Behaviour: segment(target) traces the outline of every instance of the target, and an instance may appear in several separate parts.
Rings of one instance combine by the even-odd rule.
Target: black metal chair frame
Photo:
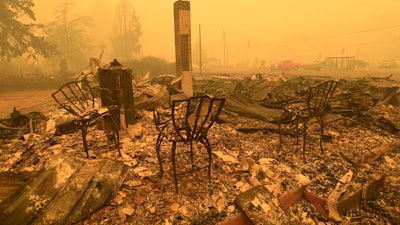
[[[279,121],[279,149],[281,149],[282,141],[282,131],[281,127],[282,121],[287,115],[287,114],[295,116],[296,124],[296,143],[299,144],[299,137],[300,133],[299,128],[299,120],[302,120],[303,124],[303,128],[302,132],[303,136],[303,143],[302,148],[303,160],[305,160],[306,141],[307,135],[307,121],[313,118],[316,118],[319,124],[320,128],[320,149],[324,155],[322,141],[324,129],[324,116],[326,112],[329,102],[335,91],[337,86],[337,81],[331,80],[327,80],[315,86],[307,88],[304,98],[291,97],[283,94],[278,94],[277,98],[281,103],[281,109],[284,110]]]
[[[99,119],[104,119],[104,125],[108,125],[112,130],[112,136],[110,137],[114,142],[120,157],[121,155],[120,149],[119,132],[118,127],[112,115],[112,111],[118,109],[118,105],[103,106],[102,108],[98,109],[95,104],[96,100],[92,88],[87,81],[83,80],[79,81],[74,81],[63,84],[59,89],[52,94],[53,99],[58,103],[58,105],[74,116],[79,125],[82,135],[83,146],[87,158],[89,158],[87,139],[86,139],[88,128],[92,125]],[[107,91],[103,89],[100,91]]]
[[[159,163],[160,170],[159,175],[162,179],[163,173],[162,157],[160,153],[161,149],[161,144],[164,139],[172,144],[171,151],[171,157],[174,180],[175,188],[175,192],[178,193],[178,184],[176,168],[176,146],[179,141],[190,145],[190,158],[192,166],[192,172],[195,168],[193,157],[193,142],[199,142],[205,146],[208,154],[208,178],[210,183],[211,181],[212,149],[207,136],[209,130],[217,120],[225,101],[224,98],[213,97],[206,95],[196,95],[191,97],[187,97],[183,99],[171,101],[171,108],[169,112],[163,113],[157,109],[153,111],[154,120],[156,127],[159,132],[156,143],[156,151]]]

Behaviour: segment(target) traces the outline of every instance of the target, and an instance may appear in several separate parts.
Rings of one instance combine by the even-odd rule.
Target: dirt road
[[[53,101],[51,94],[56,90],[30,90],[28,91],[11,92],[5,93],[0,93],[0,118],[8,117],[12,111],[15,106],[17,110],[23,111],[40,106],[47,105],[45,104]]]

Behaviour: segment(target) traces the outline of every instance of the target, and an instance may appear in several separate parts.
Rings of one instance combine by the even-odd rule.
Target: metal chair
[[[299,120],[303,120],[303,128],[302,132],[303,136],[303,143],[302,147],[303,153],[303,160],[305,160],[305,153],[307,133],[307,122],[312,118],[316,118],[319,124],[320,128],[320,148],[323,154],[324,153],[322,144],[322,140],[324,129],[324,116],[326,113],[329,101],[333,95],[336,89],[337,85],[337,81],[332,80],[328,80],[321,83],[315,86],[307,88],[304,97],[300,98],[291,97],[283,94],[278,94],[277,98],[281,105],[281,109],[284,110],[279,121],[279,149],[281,149],[282,139],[282,132],[281,125],[283,120],[288,114],[295,116],[296,122],[296,131],[297,145],[299,142]]]
[[[120,156],[121,156],[120,148],[119,133],[117,125],[112,116],[112,111],[118,109],[118,105],[112,105],[104,107],[100,107],[94,95],[92,87],[85,80],[69,82],[63,85],[56,91],[52,95],[53,99],[63,108],[72,115],[74,116],[79,125],[82,135],[82,139],[85,153],[87,158],[89,158],[88,145],[86,139],[88,128],[95,123],[99,119],[103,119],[103,129],[107,132],[112,129],[112,135],[108,134],[109,139],[113,140]],[[101,91],[105,91],[103,88]]]
[[[171,152],[171,157],[175,188],[175,192],[178,193],[178,184],[176,168],[176,146],[179,141],[190,145],[190,151],[183,153],[189,153],[192,167],[192,172],[195,168],[193,156],[193,143],[196,142],[203,144],[207,151],[208,155],[208,176],[210,183],[211,180],[212,149],[207,136],[208,131],[213,125],[217,119],[222,109],[225,99],[223,98],[212,97],[207,95],[196,95],[198,96],[187,97],[183,99],[173,100],[171,101],[172,105],[170,111],[164,113],[158,110],[154,110],[153,113],[155,125],[159,133],[156,142],[156,151],[159,163],[160,171],[159,175],[161,179],[163,175],[163,169],[161,153],[161,143],[165,140],[168,142],[172,143]]]

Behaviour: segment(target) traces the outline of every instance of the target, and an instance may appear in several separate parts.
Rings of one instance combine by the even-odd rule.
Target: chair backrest
[[[207,135],[208,130],[209,130],[217,119],[222,109],[223,105],[225,101],[225,98],[212,97],[207,95],[198,95],[179,100],[172,100],[172,120],[175,131],[181,140],[188,141],[196,141],[200,140]]]
[[[313,87],[309,87],[307,90],[307,105],[309,112],[310,115],[319,116],[323,114],[328,104],[330,99],[333,95],[336,89],[337,85],[337,81],[331,80],[327,80]]]
[[[80,117],[86,115],[94,109],[95,105],[95,100],[92,88],[90,86],[86,80],[82,80],[80,81],[75,81],[66,83],[63,85],[56,91],[52,95],[53,99],[63,108],[73,115]]]

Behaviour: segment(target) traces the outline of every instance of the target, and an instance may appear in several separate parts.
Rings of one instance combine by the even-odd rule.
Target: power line
[[[294,40],[280,41],[273,41],[260,43],[256,46],[262,46],[271,45],[282,44],[299,42],[308,41],[312,40],[325,39],[343,36],[370,32],[382,30],[386,30],[391,29],[400,28],[400,25],[390,25],[392,26],[387,26],[376,28],[369,29],[367,30],[363,30],[351,32],[342,33],[329,35],[317,37],[306,38]],[[237,44],[232,44],[231,42],[230,47],[236,47],[241,46],[241,48],[244,44],[243,43]]]
[[[393,26],[388,26],[377,28],[376,28],[365,30],[350,32],[338,34],[336,34],[325,36],[311,38],[301,39],[289,41],[284,41],[278,43],[286,43],[297,42],[313,40],[322,39],[326,39],[336,37],[351,35],[356,34],[369,32],[383,30],[392,29],[400,27],[400,25],[391,25]]]

